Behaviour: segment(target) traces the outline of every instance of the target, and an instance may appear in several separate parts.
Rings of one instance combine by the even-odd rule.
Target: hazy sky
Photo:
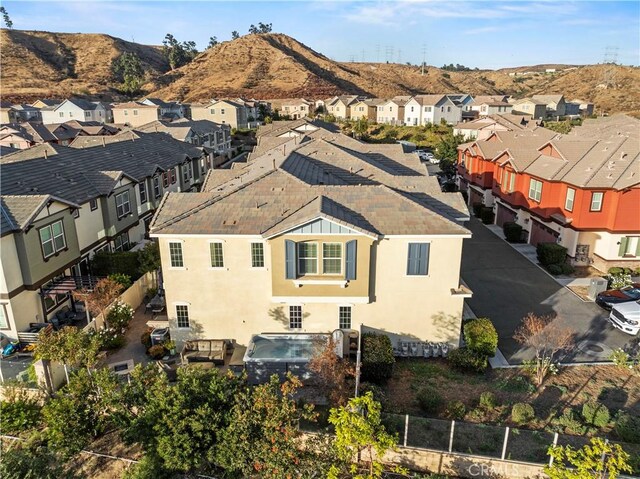
[[[35,2],[21,1],[3,1],[16,29],[93,33],[103,33],[146,44],[160,44],[166,33],[171,33],[179,40],[195,40],[200,50],[206,47],[210,36],[215,35],[220,40],[229,40],[233,29],[245,34],[252,23],[273,23],[273,31],[287,34],[329,57],[339,61],[394,61],[420,63],[426,50],[426,63],[439,66],[450,63],[458,63],[473,67],[492,68],[549,63],[585,64],[602,62],[608,47],[610,53],[617,52],[618,64],[640,65],[640,1],[609,2],[589,1],[462,1],[444,2],[431,0],[393,1],[278,1],[274,2],[214,1],[181,2],[177,1],[91,1]]]

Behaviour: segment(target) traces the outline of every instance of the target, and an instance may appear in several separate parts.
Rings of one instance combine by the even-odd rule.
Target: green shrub
[[[30,396],[23,390],[17,387],[6,388],[4,400],[0,401],[0,432],[3,434],[14,435],[34,428],[39,424],[41,417],[41,407],[38,401]]]
[[[368,392],[370,392],[373,394],[374,400],[378,402],[384,406],[386,404],[387,400],[386,392],[384,388],[377,384],[364,382],[359,385],[359,395],[363,395]]]
[[[558,275],[562,274],[563,269],[561,264],[552,264],[546,266],[547,271],[553,275]]]
[[[160,359],[164,356],[165,356],[167,352],[164,346],[160,344],[156,344],[156,345],[150,347],[147,352],[151,358],[156,359]]]
[[[621,441],[637,444],[640,444],[640,417],[626,413],[622,413],[616,418],[614,430]]]
[[[567,275],[574,273],[575,269],[573,266],[567,263],[561,264],[562,274]]]
[[[620,275],[610,276],[609,278],[608,287],[611,289],[620,289],[624,287],[632,284],[631,275],[625,274],[618,274]]]
[[[442,406],[444,401],[441,395],[435,388],[431,387],[424,387],[419,390],[416,396],[417,401],[419,406],[422,411],[428,414],[433,414],[437,412]]]
[[[481,210],[480,217],[484,225],[485,224],[493,224],[495,217],[495,215],[492,208],[490,207],[483,207]]]
[[[493,357],[496,353],[498,341],[498,335],[496,330],[490,319],[486,318],[477,318],[466,322],[464,326],[464,337],[467,347],[473,352],[490,357]]]
[[[531,422],[535,417],[535,413],[533,408],[530,404],[524,403],[517,403],[512,406],[511,418],[513,422],[519,425],[525,424]]]
[[[607,272],[610,276],[614,276],[616,275],[623,274],[624,270],[624,268],[618,267],[610,267]]]
[[[481,355],[465,347],[462,347],[449,352],[447,359],[448,359],[452,366],[456,369],[464,371],[480,373],[485,371],[488,365],[488,361],[486,355]]]
[[[393,350],[390,338],[385,335],[380,335],[371,333],[367,333],[362,335],[362,376],[363,380],[377,383],[384,382],[392,376],[395,359],[393,355]]]
[[[493,409],[498,405],[497,400],[495,396],[492,392],[488,391],[484,392],[480,395],[479,404],[482,408],[489,409]]]
[[[141,342],[145,347],[145,349],[149,349],[151,346],[151,330],[146,330],[141,336]]]
[[[99,276],[108,276],[112,274],[122,274],[128,276],[133,280],[137,280],[141,276],[139,258],[139,252],[125,251],[127,252],[102,252],[96,253],[91,261],[91,270],[94,275]]]
[[[536,249],[538,261],[544,266],[548,266],[554,264],[564,264],[566,260],[567,248],[555,243],[539,243]]]
[[[478,218],[481,216],[481,212],[484,207],[482,203],[473,203],[472,205],[472,209],[475,217]]]
[[[503,226],[503,230],[506,240],[511,243],[516,243],[521,241],[523,228],[518,224],[514,222],[505,222]]]
[[[114,281],[122,286],[122,291],[124,291],[128,289],[132,284],[131,277],[125,274],[119,273],[113,273],[108,276],[108,278]]]
[[[572,409],[567,409],[557,420],[558,424],[563,427],[565,432],[572,434],[583,435],[586,431],[586,429],[580,420],[577,416]]]
[[[606,426],[609,422],[610,418],[610,414],[607,407],[597,401],[593,400],[584,404],[582,410],[582,416],[586,423],[599,428]]]
[[[127,304],[122,302],[118,300],[114,305],[109,312],[107,316],[107,322],[109,326],[119,330],[125,328],[129,323],[133,317],[134,311],[132,307]]]
[[[640,276],[640,267],[638,268],[637,268],[632,272],[633,276]]]
[[[446,416],[451,419],[461,420],[465,417],[466,413],[466,406],[461,401],[457,400],[447,406],[446,411]]]

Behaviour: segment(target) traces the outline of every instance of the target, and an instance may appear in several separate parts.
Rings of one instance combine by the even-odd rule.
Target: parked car
[[[637,335],[640,331],[640,300],[636,301],[631,301],[618,304],[613,307],[609,316],[609,320],[614,327],[630,335]]]
[[[610,311],[614,305],[627,302],[639,300],[640,298],[640,283],[632,283],[632,284],[617,290],[614,289],[605,291],[598,294],[596,298],[596,303],[603,308]]]

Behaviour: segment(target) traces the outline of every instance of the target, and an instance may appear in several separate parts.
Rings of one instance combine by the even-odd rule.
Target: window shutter
[[[417,275],[417,264],[419,259],[418,255],[419,245],[414,243],[409,244],[408,252],[407,275]]]
[[[629,239],[628,237],[622,237],[620,241],[620,244],[618,256],[623,257],[626,252],[627,247]]]
[[[285,240],[285,279],[296,279],[296,253],[295,242],[291,240]]]
[[[346,266],[345,277],[346,280],[356,280],[356,262],[357,244],[357,240],[351,240],[346,243],[346,257],[345,262]]]

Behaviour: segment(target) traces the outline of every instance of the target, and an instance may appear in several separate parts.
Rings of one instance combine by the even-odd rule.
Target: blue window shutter
[[[418,244],[413,243],[409,243],[408,248],[407,272],[407,275],[413,275],[417,274],[417,256]]]
[[[418,275],[427,275],[428,273],[429,251],[430,243],[420,243],[419,246],[419,264]]]
[[[296,251],[295,242],[290,240],[285,240],[285,279],[296,279]]]
[[[356,264],[357,244],[357,240],[351,240],[346,243],[346,257],[345,264],[346,262],[345,280],[356,280]]]

